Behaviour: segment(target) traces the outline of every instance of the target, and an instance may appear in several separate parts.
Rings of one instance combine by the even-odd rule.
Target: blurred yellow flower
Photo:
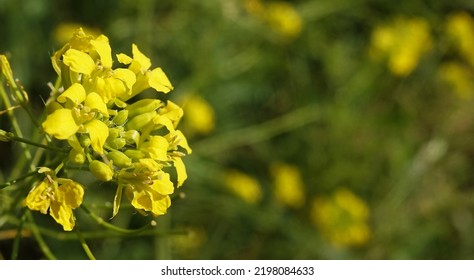
[[[65,22],[60,24],[54,29],[53,34],[53,38],[58,44],[62,45],[69,41],[71,37],[72,32],[73,33],[80,28],[82,28],[83,29],[85,33],[93,35],[95,37],[100,35],[100,32],[96,29],[87,27],[83,25],[78,23],[69,22]]]
[[[369,211],[367,204],[348,189],[343,188],[337,190],[331,197],[317,198],[313,201],[311,212],[311,217],[312,221],[319,229],[323,235],[333,244],[340,247],[363,245],[369,240],[371,233],[368,225]]]
[[[454,14],[450,15],[446,21],[446,31],[449,37],[453,42],[455,46],[463,57],[474,67],[474,19],[468,13],[464,12],[459,12]]]
[[[370,53],[374,59],[385,58],[388,60],[388,66],[390,71],[394,74],[400,76],[405,76],[410,74],[417,66],[423,54],[427,53],[431,49],[432,43],[429,24],[424,18],[398,18],[387,24],[377,27],[372,31]]]
[[[286,39],[291,39],[295,38],[300,34],[303,27],[303,20],[293,5],[287,2],[280,1],[270,2],[266,4],[259,0],[245,0],[243,4],[247,12],[265,22],[269,28],[282,37]]]
[[[453,62],[448,62],[450,63],[445,63],[440,66],[438,74],[441,80],[447,83],[451,87],[453,91],[458,97],[462,99],[466,99],[470,98],[474,96],[474,73],[471,68],[461,64]]]
[[[236,170],[228,170],[224,175],[224,183],[227,188],[237,196],[241,198],[245,201],[251,204],[256,204],[261,200],[262,194],[261,187],[258,181],[254,178],[246,174]]]
[[[274,184],[274,191],[276,199],[280,202],[287,206],[294,208],[299,208],[303,206],[305,201],[304,192],[304,185],[302,180],[301,175],[297,167],[282,163],[273,163],[270,170],[273,178]]]
[[[215,116],[214,111],[211,105],[203,98],[198,95],[193,94],[186,99],[183,107],[185,114],[184,121],[187,129],[191,133],[196,133],[205,135],[210,133],[214,129],[215,125]]]

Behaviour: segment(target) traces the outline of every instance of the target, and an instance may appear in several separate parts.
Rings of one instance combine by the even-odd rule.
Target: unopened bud
[[[153,112],[144,113],[137,116],[132,119],[128,122],[127,121],[126,128],[129,130],[139,130],[151,122],[152,120],[157,114],[155,111],[151,111]]]
[[[127,106],[128,114],[129,118],[132,118],[141,114],[155,111],[157,109],[161,106],[162,103],[163,102],[157,99],[141,99],[132,104]]]
[[[113,119],[112,121],[117,125],[124,125],[127,120],[129,116],[129,114],[128,110],[122,110],[117,113],[117,114]]]
[[[146,158],[147,154],[146,152],[138,150],[134,150],[131,149],[124,151],[125,155],[133,159],[139,160],[138,159]]]
[[[138,143],[140,139],[140,134],[138,131],[134,130],[128,130],[122,134],[123,138],[126,140],[127,144],[132,144],[134,143],[138,145]]]
[[[84,152],[81,148],[81,150],[72,149],[69,154],[69,159],[72,163],[77,164],[82,164],[86,161],[85,160],[86,157]]]
[[[117,138],[110,141],[107,141],[107,143],[110,148],[118,150],[123,148],[127,143],[125,139],[123,138]]]
[[[110,166],[102,162],[97,160],[93,160],[89,165],[89,169],[91,172],[98,180],[103,181],[108,181],[112,180],[114,172],[113,171]]]
[[[112,160],[114,165],[118,167],[123,168],[129,167],[132,163],[132,161],[128,156],[123,153],[119,151],[113,151],[107,154],[107,155],[110,160]]]

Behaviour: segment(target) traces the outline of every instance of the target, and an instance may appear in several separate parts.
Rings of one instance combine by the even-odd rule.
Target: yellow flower
[[[156,216],[166,214],[167,210],[171,204],[170,194],[174,192],[173,184],[170,179],[170,175],[160,170],[161,166],[151,159],[141,159],[139,162],[135,163],[134,172],[129,172],[123,169],[119,174],[119,188],[125,188],[125,192],[133,207],[138,210],[150,212]]]
[[[166,75],[160,67],[156,68],[152,70],[148,70],[151,66],[151,62],[149,58],[144,55],[138,48],[134,43],[132,49],[133,59],[127,55],[123,54],[118,54],[117,58],[120,63],[127,65],[129,65],[129,70],[133,71],[136,75],[136,82],[133,86],[132,93],[128,98],[132,97],[146,89],[151,87],[152,88],[159,92],[167,93],[173,89],[171,83]],[[125,102],[128,99],[124,99]]]
[[[236,170],[228,170],[224,175],[224,183],[227,188],[236,195],[241,198],[245,201],[249,203],[254,204],[258,203],[261,199],[262,195],[261,188],[259,182],[254,178],[246,174]]]
[[[453,91],[459,98],[463,99],[467,99],[473,97],[474,93],[474,72],[470,68],[458,63],[452,62],[441,64],[438,74],[441,80],[447,83],[451,87]]]
[[[368,225],[369,209],[365,202],[347,189],[339,189],[330,197],[318,198],[313,201],[311,212],[311,218],[313,222],[320,230],[325,237],[334,245],[343,247],[350,246],[356,246],[365,244],[370,239],[370,229]]]
[[[405,76],[411,73],[417,66],[422,56],[431,49],[431,38],[429,25],[425,19],[421,18],[398,18],[388,24],[377,27],[372,31],[370,53],[373,58],[387,58],[389,70],[394,74],[400,76]]]
[[[271,28],[285,38],[289,39],[297,37],[301,32],[303,26],[303,22],[301,17],[296,10],[290,3],[286,2],[269,2],[265,8],[264,14],[264,18],[268,23]]]
[[[206,100],[201,97],[197,95],[192,95],[185,100],[184,110],[186,115],[184,119],[185,123],[189,131],[194,132],[201,134],[207,134],[211,132],[214,128],[215,124],[215,118],[214,111],[210,104]]]
[[[474,20],[472,16],[465,12],[459,12],[454,14],[450,15],[446,21],[446,30],[447,34],[459,51],[470,64],[474,67]]]
[[[50,135],[58,139],[62,140],[66,140],[77,132],[79,128],[74,118],[71,110],[62,108],[54,111],[53,113],[48,115],[46,120],[43,122],[42,126],[45,132]]]
[[[297,208],[302,207],[305,201],[304,192],[304,185],[302,180],[301,175],[297,167],[281,163],[276,163],[271,165],[271,172],[273,176],[274,184],[274,190],[276,198],[278,201],[290,207]]]
[[[29,209],[39,211],[43,214],[47,214],[49,209],[49,213],[56,221],[56,222],[62,225],[64,231],[71,231],[75,224],[75,220],[72,209],[79,207],[82,203],[84,192],[83,186],[69,179],[55,178],[48,176],[30,191],[26,199],[26,205]]]

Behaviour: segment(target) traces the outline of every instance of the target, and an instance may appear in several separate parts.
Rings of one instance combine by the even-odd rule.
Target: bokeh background
[[[104,259],[473,259],[474,253],[474,2],[462,0],[440,1],[402,0],[396,2],[371,0],[274,0],[185,0],[181,1],[125,0],[78,1],[66,0],[0,0],[0,52],[8,56],[15,74],[24,85],[38,111],[49,94],[48,82],[54,82],[55,76],[49,58],[79,25],[91,33],[103,33],[109,37],[114,53],[129,52],[133,42],[167,73],[175,88],[167,97],[184,107],[185,116],[180,124],[194,153],[185,158],[189,179],[179,191],[184,197],[175,200],[167,215],[157,218],[157,230],[130,236],[115,235],[104,230],[78,211],[77,215],[83,231],[92,230],[99,234],[89,236],[88,242],[96,257]],[[45,229],[45,240],[59,259],[86,259],[77,240],[61,233],[61,228],[49,217],[34,212],[36,221]],[[85,201],[98,216],[110,217],[110,203],[115,190],[90,180]],[[9,258],[14,235],[16,213],[0,212],[0,257]],[[137,228],[151,219],[125,209],[111,222],[125,228]],[[11,173],[11,162],[17,155],[18,145],[4,142],[1,147],[2,178]],[[21,241],[19,258],[44,258],[35,240],[27,236]],[[0,190],[0,203],[7,204],[8,192]],[[0,119],[2,128],[8,129],[8,122],[3,114]]]

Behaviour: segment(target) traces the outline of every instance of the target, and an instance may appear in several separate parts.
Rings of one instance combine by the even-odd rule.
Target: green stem
[[[34,220],[33,216],[30,211],[27,210],[26,212],[29,220],[31,221],[30,228],[41,250],[47,258],[51,260],[55,260],[56,258],[49,248],[46,243],[42,237],[40,232]]]
[[[57,152],[66,153],[67,153],[68,150],[66,149],[55,147],[50,146],[34,142],[30,140],[17,136],[10,132],[11,133],[7,133],[7,137],[11,139],[12,140],[16,141],[30,145],[53,151]]]
[[[89,210],[86,206],[82,205],[81,204],[81,209],[85,211],[92,219],[100,225],[106,228],[119,233],[124,234],[131,235],[142,232],[143,231],[151,227],[153,225],[149,224],[137,229],[131,229],[133,230],[121,228],[104,221],[103,219],[97,216]]]
[[[11,258],[12,260],[16,260],[18,257],[19,248],[22,232],[24,225],[25,222],[27,217],[27,211],[28,213],[27,209],[22,216],[17,230],[17,234],[15,237],[13,245]]]
[[[14,131],[17,136],[23,138],[23,134],[18,122],[13,112],[14,111],[8,110],[7,112],[8,118],[9,116]],[[28,148],[25,144],[26,143],[21,143],[21,145],[23,149],[22,150],[27,161],[30,161],[30,171],[34,171],[35,167],[31,162],[32,156]],[[11,107],[12,107],[8,96],[3,86],[3,85],[0,84],[0,95],[7,109]]]
[[[317,107],[314,105],[309,105],[295,110],[282,116],[263,123],[236,130],[201,141],[193,145],[193,150],[200,155],[209,155],[214,154],[235,148],[241,146],[254,144],[271,138],[275,136],[319,120],[320,120],[323,115],[322,108]]]
[[[79,231],[79,227],[76,223],[76,226],[75,231],[79,241],[89,259],[92,260],[96,260],[96,259],[86,242],[80,230]]]
[[[34,171],[27,174],[16,179],[11,180],[0,184],[0,189],[7,188],[5,187],[11,186],[23,180],[27,179],[27,178],[35,175],[38,174],[36,171]]]

